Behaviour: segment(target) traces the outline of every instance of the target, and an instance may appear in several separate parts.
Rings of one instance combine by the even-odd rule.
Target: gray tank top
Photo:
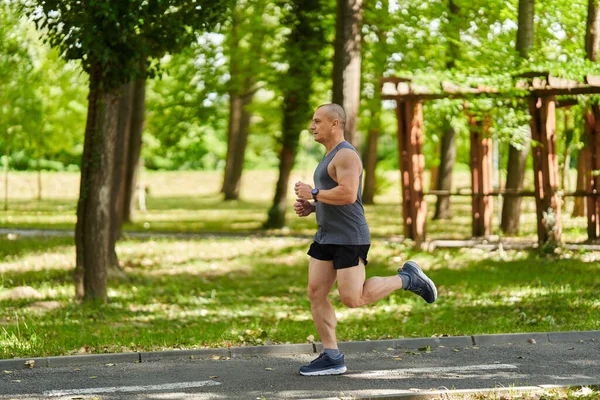
[[[370,232],[365,218],[364,209],[362,205],[362,173],[361,171],[357,199],[353,204],[341,205],[331,205],[316,201],[316,218],[319,228],[314,238],[315,242],[322,244],[357,245],[365,245],[370,244]],[[343,141],[321,160],[314,172],[314,182],[316,188],[325,190],[334,188],[339,185],[329,176],[327,169],[330,163],[340,149],[345,148],[349,148],[358,153],[356,149],[347,141]]]

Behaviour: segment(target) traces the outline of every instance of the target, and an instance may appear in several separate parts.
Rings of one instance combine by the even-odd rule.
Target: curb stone
[[[46,366],[49,367],[65,366],[87,364],[98,364],[121,363],[131,363],[140,362],[140,353],[130,352],[128,353],[100,354],[62,356],[50,357],[46,358]]]
[[[501,335],[473,335],[473,341],[476,346],[499,344],[520,343],[528,342],[533,344],[536,343],[549,343],[548,333],[517,333],[519,334]]]
[[[308,343],[306,344],[294,344],[217,348],[121,353],[98,354],[46,357],[20,358],[0,360],[0,370],[10,370],[31,368],[30,361],[35,361],[33,368],[109,363],[148,362],[174,358],[232,357],[255,356],[265,356],[279,354],[303,354],[320,353],[323,347],[321,343]],[[433,348],[442,346],[447,347],[461,347],[494,345],[498,344],[521,343],[540,344],[554,342],[589,342],[600,343],[600,330],[592,331],[573,331],[567,332],[496,334],[484,335],[397,339],[366,341],[339,342],[339,346],[342,351],[355,352],[367,352],[380,350],[409,348],[414,349],[429,346]]]
[[[443,346],[448,347],[466,347],[474,345],[473,336],[449,336],[447,337],[417,338],[415,339],[396,339],[396,348],[419,348],[428,346],[435,347]]]
[[[176,358],[182,359],[183,358],[222,357],[229,357],[230,353],[228,349],[220,348],[216,348],[212,349],[200,349],[178,350],[157,351],[136,353],[140,356],[139,362],[148,362]]]

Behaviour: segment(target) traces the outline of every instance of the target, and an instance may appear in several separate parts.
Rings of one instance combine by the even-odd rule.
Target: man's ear
[[[332,124],[333,128],[334,127],[339,125],[339,120],[337,119],[333,119]]]

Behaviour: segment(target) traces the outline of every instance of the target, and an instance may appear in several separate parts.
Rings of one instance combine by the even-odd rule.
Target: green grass
[[[287,229],[266,232],[259,229],[270,205],[276,175],[272,172],[252,171],[244,175],[241,201],[223,202],[218,194],[220,174],[203,172],[167,173],[145,173],[145,179],[149,186],[148,212],[137,214],[135,222],[125,227],[128,231],[205,233],[194,239],[126,239],[118,242],[117,251],[128,278],[109,282],[110,304],[98,307],[78,304],[74,299],[73,273],[75,254],[72,238],[29,238],[11,235],[0,237],[0,358],[128,351],[251,345],[270,343],[303,343],[315,334],[305,291],[307,276],[307,249],[316,226],[313,218],[295,218],[290,205]],[[440,300],[431,306],[412,294],[398,292],[373,305],[352,310],[342,306],[335,291],[331,296],[339,316],[338,337],[341,341],[443,335],[600,329],[600,272],[600,252],[564,252],[551,259],[538,256],[536,251],[484,251],[476,249],[438,250],[432,253],[417,253],[397,238],[403,233],[398,190],[396,185],[376,198],[377,205],[365,207],[374,238],[367,275],[392,275],[406,258],[416,259],[439,285]],[[75,225],[77,174],[46,174],[42,201],[34,200],[35,174],[11,174],[14,185],[8,212],[0,212],[0,227],[71,228]],[[428,221],[429,238],[470,238],[470,207],[467,197],[454,200],[452,221]],[[566,240],[577,241],[585,240],[585,219],[564,218]],[[521,237],[535,239],[535,212],[532,201],[525,201]],[[2,299],[11,290],[20,286],[29,286],[41,293],[39,299]],[[290,181],[311,179],[307,171],[296,172]],[[215,232],[235,233],[235,236],[209,236]],[[392,183],[398,174],[391,173],[389,178]],[[429,207],[430,216],[435,208],[433,202]]]
[[[207,238],[196,240],[129,240],[118,243],[118,253],[129,278],[110,281],[110,303],[100,307],[83,306],[74,301],[72,279],[74,249],[70,238],[0,240],[6,260],[0,264],[0,295],[17,286],[32,286],[42,295],[42,299],[0,300],[0,358],[61,355],[65,354],[252,345],[268,343],[303,343],[315,333],[305,292],[308,239],[250,236],[246,238]],[[439,301],[430,306],[418,297],[400,291],[370,306],[356,309],[344,308],[335,292],[331,295],[339,317],[338,336],[341,341],[443,335],[600,329],[600,301],[597,297],[600,287],[599,253],[565,254],[559,259],[540,258],[529,252],[507,252],[502,258],[499,253],[475,250],[439,251],[432,253],[415,253],[402,244],[377,239],[373,244],[368,271],[369,276],[393,274],[404,259],[411,258],[421,263],[439,286]]]
[[[277,178],[276,171],[248,171],[243,174],[240,201],[223,202],[220,194],[221,176],[220,172],[158,172],[146,171],[143,175],[143,184],[148,187],[147,212],[136,214],[134,222],[123,227],[126,231],[169,232],[205,232],[254,233],[259,232],[272,202],[274,188]],[[8,211],[0,211],[0,226],[43,229],[73,229],[76,222],[76,205],[79,187],[78,173],[43,173],[42,201],[36,200],[37,190],[37,174],[25,172],[14,172],[10,174]],[[387,172],[385,189],[375,197],[375,205],[365,205],[367,217],[374,237],[385,238],[404,235],[398,172]],[[471,237],[471,205],[469,196],[452,197],[452,220],[433,220],[436,197],[429,194],[426,198],[428,205],[427,238],[432,239],[465,239]],[[287,223],[286,229],[269,231],[273,234],[313,235],[315,227],[314,218],[301,219],[294,216],[292,205],[295,198],[292,185],[289,185]],[[562,218],[564,240],[568,242],[584,242],[587,237],[587,221],[585,217],[571,218],[572,199],[568,199]],[[535,203],[533,198],[524,198],[522,204],[521,229],[519,238],[536,241],[537,237]],[[312,182],[312,172],[303,170],[292,173],[290,183],[300,180]],[[470,179],[468,172],[456,172],[455,184],[463,189]],[[498,199],[494,199],[495,209],[493,221],[493,234],[499,235]],[[428,186],[428,173],[424,184]]]

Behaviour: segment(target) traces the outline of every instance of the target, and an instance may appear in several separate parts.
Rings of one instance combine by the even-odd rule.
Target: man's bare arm
[[[362,172],[362,163],[356,152],[350,149],[341,149],[335,156],[331,162],[330,167],[330,175],[339,185],[331,189],[323,189],[319,188],[320,190],[317,196],[317,200],[326,204],[339,205],[351,204],[355,202],[357,198],[359,185],[360,175]]]

